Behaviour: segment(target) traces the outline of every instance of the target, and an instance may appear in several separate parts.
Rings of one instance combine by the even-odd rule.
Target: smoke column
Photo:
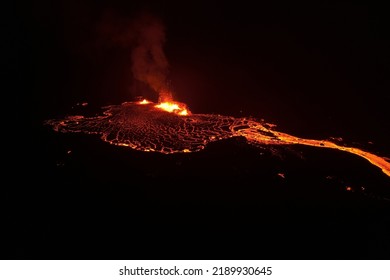
[[[102,46],[110,49],[115,48],[122,48],[131,55],[131,69],[134,79],[147,85],[155,92],[159,95],[159,102],[163,102],[172,101],[172,95],[167,80],[169,69],[169,64],[164,52],[163,48],[165,41],[165,29],[163,23],[157,18],[151,14],[145,12],[132,19],[124,18],[113,11],[104,15],[98,27],[98,46]]]
[[[163,24],[157,19],[149,15],[143,15],[136,19],[135,23],[135,30],[137,33],[135,45],[132,51],[131,57],[132,59],[132,70],[134,78],[147,84],[155,91],[159,94],[159,102],[172,101],[172,96],[167,85],[167,78],[169,65],[163,50],[163,46],[165,42],[165,32]]]

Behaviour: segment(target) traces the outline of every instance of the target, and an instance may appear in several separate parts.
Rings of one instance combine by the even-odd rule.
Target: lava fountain
[[[125,146],[137,150],[147,152],[156,152],[167,154],[199,151],[205,148],[209,143],[233,137],[245,137],[249,144],[258,145],[293,145],[297,144],[322,148],[335,149],[357,155],[365,159],[382,170],[390,178],[390,164],[386,159],[366,151],[353,147],[342,146],[328,140],[318,140],[301,138],[277,131],[273,129],[274,125],[248,118],[241,118],[212,114],[194,114],[190,112],[185,104],[172,101],[167,101],[156,104],[146,99],[138,102],[126,102],[120,105],[105,106],[102,115],[93,117],[75,116],[69,116],[64,119],[47,120],[46,124],[52,126],[55,131],[64,132],[77,132],[100,135],[102,140],[111,144]]]
[[[188,116],[190,113],[184,104],[180,103],[172,102],[162,102],[164,103],[157,104],[155,107],[168,112],[170,113],[174,113],[183,116]]]

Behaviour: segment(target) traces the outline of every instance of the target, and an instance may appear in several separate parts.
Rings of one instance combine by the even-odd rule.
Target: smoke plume
[[[169,65],[163,50],[163,46],[165,42],[165,32],[163,24],[160,21],[153,17],[144,15],[135,22],[135,27],[137,31],[136,44],[132,51],[131,57],[132,59],[132,71],[135,78],[147,84],[154,90],[159,93],[159,102],[173,100],[167,85],[167,80]]]
[[[103,33],[103,37],[109,40],[109,44],[114,44],[114,47],[126,48],[131,50],[132,74],[135,79],[148,85],[154,91],[159,94],[159,102],[172,101],[172,95],[167,82],[169,68],[169,64],[164,52],[163,48],[165,41],[165,29],[163,23],[156,17],[147,13],[145,13],[132,20],[124,19],[117,15],[112,14],[106,15],[100,29]]]

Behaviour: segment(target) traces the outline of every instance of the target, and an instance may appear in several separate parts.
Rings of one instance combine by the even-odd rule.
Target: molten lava
[[[150,104],[151,102],[145,99],[143,99],[143,100],[138,103],[140,104]]]
[[[191,113],[189,111],[184,104],[173,102],[164,102],[156,105],[155,107],[168,112],[183,116],[187,116]]]
[[[155,107],[161,110],[167,111],[167,112],[176,114],[182,116],[186,116],[190,115],[190,112],[185,104],[177,102],[171,101],[167,101],[163,102],[158,103],[160,104],[155,105]],[[136,102],[141,105],[151,104],[152,102],[146,99],[141,100],[143,101]]]

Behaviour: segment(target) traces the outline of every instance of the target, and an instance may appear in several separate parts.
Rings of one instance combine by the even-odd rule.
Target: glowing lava
[[[208,143],[233,137],[245,137],[249,144],[258,146],[271,145],[292,145],[297,144],[329,149],[335,149],[360,156],[381,169],[390,178],[390,164],[385,158],[354,147],[341,146],[328,140],[318,140],[301,138],[273,130],[274,125],[252,119],[209,114],[191,114],[183,103],[165,101],[156,105],[150,101],[144,100],[139,102],[126,102],[121,105],[104,107],[105,110],[102,115],[94,117],[70,116],[64,119],[50,120],[45,123],[52,126],[55,131],[68,132],[81,132],[89,134],[99,134],[103,140],[111,144],[129,147],[136,150],[160,152],[165,154],[195,152],[204,149]]]
[[[188,110],[186,105],[182,103],[171,101],[167,102],[162,102],[156,105],[155,106],[155,107],[168,112],[171,113],[173,113],[182,116],[186,116],[190,115],[190,111]],[[138,104],[142,105],[151,104],[152,102],[146,99],[142,99],[144,100],[138,102]]]
[[[150,104],[151,102],[145,99],[143,99],[143,100],[138,103],[143,105],[144,104]]]
[[[173,102],[164,102],[155,106],[155,107],[168,112],[183,116],[187,116],[191,113],[189,111],[184,104],[177,103]]]

